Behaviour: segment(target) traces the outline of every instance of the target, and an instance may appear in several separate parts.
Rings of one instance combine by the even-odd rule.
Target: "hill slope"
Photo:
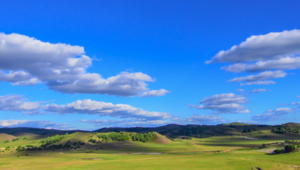
[[[160,144],[167,144],[171,142],[171,140],[167,138],[167,137],[162,135],[158,133],[156,133],[156,139],[152,142]]]
[[[13,136],[8,134],[2,133],[0,133],[0,142],[4,142],[3,141],[15,139],[16,137]]]

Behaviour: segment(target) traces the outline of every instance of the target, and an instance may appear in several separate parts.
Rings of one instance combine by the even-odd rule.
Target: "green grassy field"
[[[27,145],[40,146],[40,140],[46,137],[39,135],[26,133],[15,136],[20,138],[26,136],[25,140],[10,141],[5,144],[3,138],[8,136],[3,135],[0,143],[0,147],[3,151],[0,155],[0,170],[27,169],[60,169],[72,170],[117,169],[129,170],[136,169],[166,170],[187,169],[202,169],[206,170],[233,169],[239,170],[244,169],[265,169],[275,170],[300,169],[300,152],[280,154],[270,154],[275,148],[283,148],[285,145],[275,144],[275,142],[284,142],[284,140],[300,140],[300,135],[296,134],[277,134],[273,133],[269,130],[264,130],[256,133],[240,136],[224,136],[204,138],[181,139],[176,141],[169,141],[163,136],[159,136],[160,140],[145,143],[136,141],[111,142],[105,143],[87,143],[87,140],[92,133],[77,132],[69,135],[57,144],[63,144],[69,141],[74,142],[78,141],[85,142],[86,144],[77,150],[71,149],[67,150],[63,149],[54,150],[29,151],[17,152],[14,148]],[[258,148],[264,143],[266,144],[271,143],[268,148]],[[12,148],[9,150],[4,150],[8,146]]]

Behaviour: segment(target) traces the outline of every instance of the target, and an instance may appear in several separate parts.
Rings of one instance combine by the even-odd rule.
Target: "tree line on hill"
[[[57,135],[49,137],[46,138],[41,140],[40,143],[41,143],[46,146],[47,145],[49,145],[60,141],[68,136],[68,133],[64,134],[66,135]]]
[[[273,131],[271,132],[284,134],[287,133],[300,133],[300,131],[297,129],[288,128],[283,126],[278,126],[280,127],[275,127],[271,130]]]
[[[40,147],[31,145],[26,145],[25,147],[19,146],[16,149],[17,152],[28,151],[36,151],[47,150],[51,150],[55,151],[57,149],[64,149],[66,150],[71,149],[75,149],[79,148],[83,145],[85,145],[85,143],[80,141],[71,143],[70,140],[63,144],[56,145],[52,143],[52,145],[41,145]],[[6,149],[9,150],[10,148],[10,146],[7,146]]]
[[[118,132],[102,133],[97,133],[95,131],[88,141],[89,142],[93,143],[100,142],[106,142],[106,143],[110,141],[130,141],[128,140],[135,141],[148,142],[152,140],[156,137],[156,133],[154,132],[142,133],[126,132],[122,132],[116,133]],[[93,138],[93,136],[96,136],[98,139]]]

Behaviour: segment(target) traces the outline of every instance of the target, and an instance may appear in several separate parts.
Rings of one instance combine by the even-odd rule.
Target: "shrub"
[[[18,138],[16,138],[11,141],[16,141],[20,139]]]
[[[98,141],[94,139],[89,139],[88,142],[92,143],[96,143]]]
[[[16,149],[16,151],[21,152],[21,151],[25,151],[25,148],[20,146],[19,145]]]
[[[282,149],[278,149],[274,150],[275,154],[278,154],[282,152]]]

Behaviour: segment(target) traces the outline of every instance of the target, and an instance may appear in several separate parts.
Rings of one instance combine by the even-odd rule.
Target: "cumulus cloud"
[[[22,71],[10,71],[7,73],[6,73],[3,71],[1,71],[0,74],[0,81],[13,82],[11,83],[22,81],[29,80],[31,77],[29,73]]]
[[[49,104],[42,105],[41,102],[32,102],[20,95],[9,95],[5,96],[0,96],[0,111],[9,111],[24,112],[24,114],[32,115],[43,114],[46,112],[51,112],[59,114],[72,114],[72,113],[97,115],[102,116],[106,116],[124,118],[134,118],[144,120],[153,120],[166,119],[171,117],[171,114],[167,113],[159,112],[154,112],[146,111],[142,109],[133,107],[129,105],[123,104],[115,104],[96,101],[90,100],[91,99],[80,100],[64,105],[58,105],[53,103]]]
[[[6,96],[0,96],[0,110],[3,111],[12,111],[21,112],[25,112],[25,114],[38,114],[42,113],[39,110],[40,106],[40,102],[32,102],[20,95],[8,95]]]
[[[55,123],[48,121],[43,121],[25,120],[0,120],[0,127],[24,127],[39,128],[56,129],[68,129],[72,127],[70,126],[67,123],[63,124]]]
[[[133,107],[129,105],[123,104],[115,104],[96,101],[90,100],[91,99],[86,99],[84,100],[78,100],[75,102],[64,105],[50,104],[43,106],[43,109],[46,111],[61,114],[69,114],[71,113],[86,114],[115,117],[122,118],[134,118],[146,120],[154,120],[170,118],[171,117],[169,113],[156,112],[152,112],[146,111],[142,109]]]
[[[253,90],[249,92],[251,93],[259,93],[267,91],[266,89],[253,89]]]
[[[232,65],[221,67],[227,71],[236,73],[247,72],[254,72],[265,71],[257,75],[252,75],[244,77],[238,77],[228,81],[233,82],[246,81],[246,83],[241,83],[240,86],[247,85],[264,85],[275,84],[275,81],[263,81],[265,80],[286,77],[287,74],[280,70],[285,70],[300,69],[300,30],[292,30],[290,31],[277,32],[273,32],[263,35],[255,35],[248,38],[243,42],[238,45],[234,45],[232,48],[225,51],[221,51],[214,56],[211,60],[206,62],[207,64],[212,63],[221,63],[223,62],[232,63]]]
[[[142,95],[142,97],[160,96],[162,96],[166,94],[167,93],[169,93],[169,91],[164,89],[159,89],[161,90],[153,90],[146,92],[145,91]]]
[[[122,96],[136,96],[145,91],[149,91],[146,82],[151,82],[155,81],[152,77],[140,72],[132,73],[126,72],[122,72],[118,75],[109,77],[105,79],[99,73],[89,73],[85,71],[92,65],[92,59],[84,54],[85,52],[83,47],[79,46],[74,46],[60,43],[52,44],[48,42],[44,42],[24,35],[16,34],[8,34],[0,33],[0,81],[4,81],[12,83],[14,85],[34,85],[39,83],[43,83],[53,90],[65,93],[103,94]]]
[[[295,112],[294,109],[288,108],[279,108],[272,110],[268,110],[263,114],[257,115],[252,117],[253,120],[256,121],[271,121],[280,119],[281,117],[285,115],[290,113],[294,113]]]
[[[190,106],[192,108],[211,110],[215,112],[211,114],[232,114],[245,113],[249,113],[249,111],[245,106],[241,105],[247,103],[247,99],[244,97],[240,95],[236,95],[232,93],[227,93],[223,94],[218,94],[211,97],[208,97],[204,99],[201,101],[199,106],[191,105],[187,105]]]
[[[255,81],[253,82],[241,83],[240,86],[253,85],[265,85],[276,84],[276,82],[272,81]]]
[[[253,82],[260,81],[264,80],[273,79],[285,77],[287,74],[284,72],[279,70],[277,71],[267,71],[260,73],[256,75],[251,75],[243,77],[238,77],[230,80],[227,82],[242,82],[240,81]]]
[[[33,86],[37,84],[42,83],[41,81],[36,78],[32,78],[28,80],[20,81],[19,81],[11,84],[13,85],[28,86]]]
[[[262,60],[266,60],[277,59],[281,58],[295,54],[300,54],[300,30],[292,30],[290,31],[276,32],[272,32],[265,35],[252,36],[246,39],[247,40],[238,45],[231,47],[231,49],[225,51],[221,51],[214,56],[211,61],[207,61],[208,64],[213,63],[224,62],[237,63]]]
[[[223,67],[221,68],[223,69],[230,72],[234,72],[237,73],[246,71],[249,72],[263,71],[276,69],[281,70],[286,70],[299,69],[300,67],[300,57],[285,57],[283,58],[282,58],[275,60],[259,61],[255,63],[246,64],[242,63],[235,64]]]

